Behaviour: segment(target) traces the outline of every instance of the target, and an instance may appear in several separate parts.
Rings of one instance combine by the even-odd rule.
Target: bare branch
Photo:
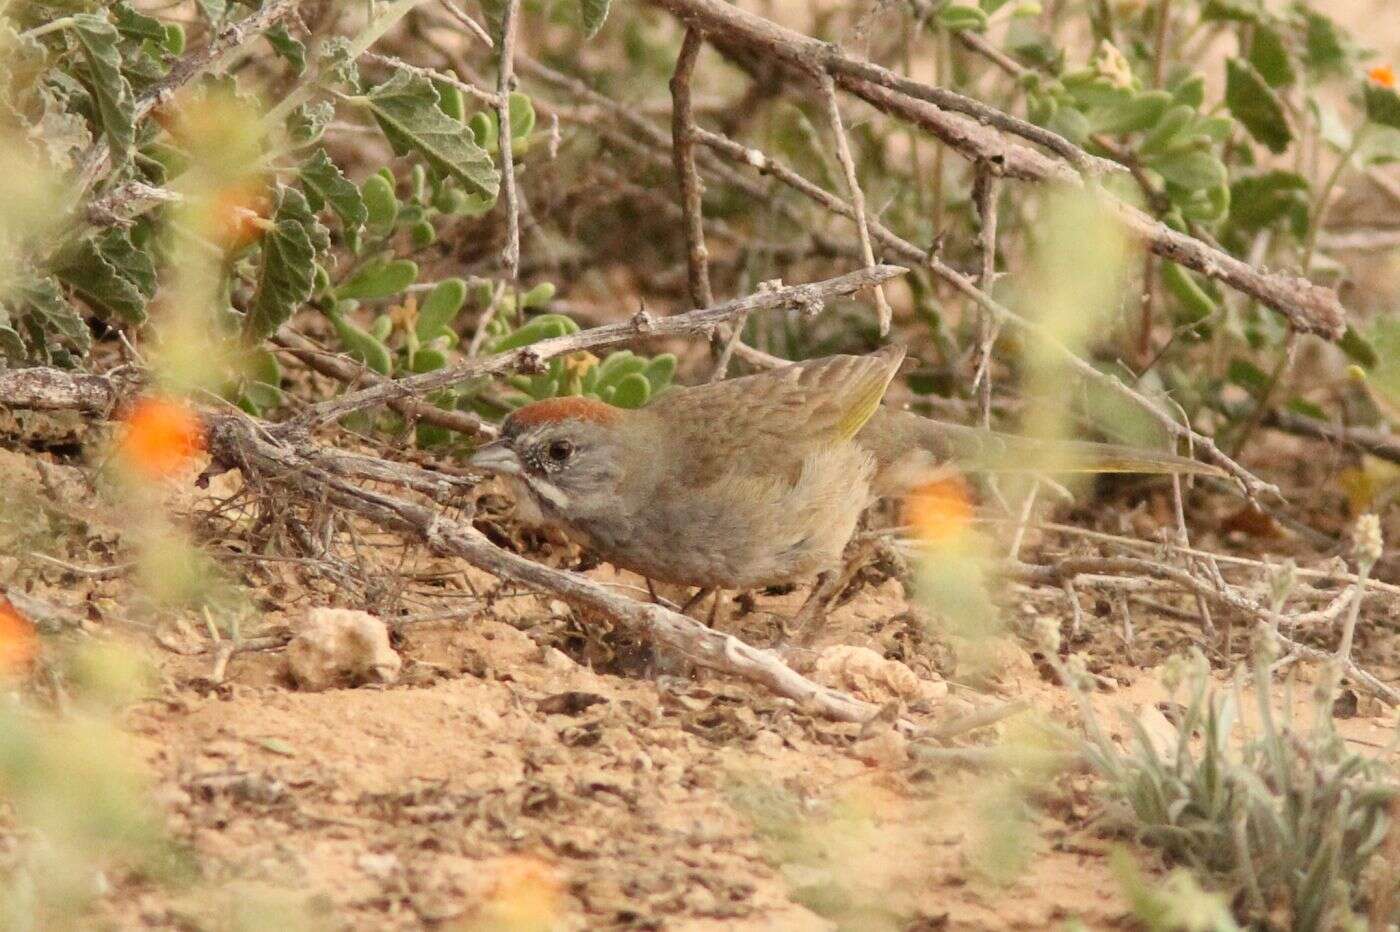
[[[707,309],[659,318],[642,311],[627,321],[597,327],[574,334],[548,339],[514,351],[465,361],[434,371],[380,384],[308,407],[298,420],[326,423],[358,410],[422,394],[481,376],[541,367],[550,358],[582,350],[615,345],[643,337],[681,336],[702,333],[753,312],[783,308],[816,309],[829,299],[859,291],[908,272],[899,266],[877,266],[819,282],[760,292]]]
[[[680,193],[680,201],[684,216],[684,231],[687,247],[688,278],[692,308],[708,307],[713,304],[703,223],[702,184],[694,159],[695,127],[691,101],[691,81],[696,61],[703,44],[703,35],[695,29],[687,29],[670,83],[672,99],[672,158]]]
[[[856,223],[863,258],[867,266],[873,267],[876,263],[871,245],[864,194],[857,175],[856,168],[840,112],[839,102],[834,83],[826,72],[820,72],[819,79],[825,102],[827,117],[834,135],[837,157],[844,174]],[[888,334],[892,318],[892,311],[881,287],[877,285],[874,290],[880,336]]]
[[[284,329],[273,338],[273,342],[312,369],[348,385],[368,381],[376,384],[387,383],[391,381],[343,354],[335,354],[321,348],[305,337],[289,329]],[[412,398],[396,398],[387,402],[388,406],[411,420],[442,427],[485,439],[492,439],[497,433],[496,427],[470,412],[443,409],[435,405]]]
[[[110,377],[84,374],[43,367],[0,370],[0,408],[8,408],[47,411],[71,410],[92,413],[106,414],[114,408],[120,399],[118,388]]]
[[[1337,425],[1278,408],[1264,418],[1263,425],[1290,433],[1325,440],[1355,449],[1395,463],[1400,463],[1400,435],[1379,429],[1351,426]]]
[[[495,43],[484,27],[479,24],[451,0],[441,0],[441,4],[452,18],[489,48],[495,48]]]
[[[1107,387],[1150,413],[1175,439],[1187,441],[1193,450],[1201,450],[1235,477],[1251,495],[1278,494],[1275,487],[1259,479],[1219,449],[1213,440],[1184,425],[1155,402],[1111,374],[1101,371],[1080,357],[1044,327],[1018,314],[994,299],[970,279],[935,256],[927,255],[878,224],[872,224],[872,232],[887,242],[902,256],[919,255],[921,264],[970,298],[998,321],[1013,323],[1019,328],[1033,332],[1061,355],[1072,369],[1087,380]],[[853,216],[851,206],[758,150],[747,148],[726,138],[702,129],[697,136],[698,140],[787,184],[828,209],[846,216]]]
[[[973,198],[980,221],[979,239],[981,258],[981,268],[978,284],[981,290],[990,294],[995,281],[998,215],[1001,180],[999,175],[984,166],[980,166],[974,184]],[[979,399],[981,420],[984,427],[990,427],[992,394],[991,371],[991,358],[1000,329],[1000,319],[985,309],[980,309],[979,324],[979,336],[975,359],[973,390]]]
[[[838,85],[886,113],[921,126],[970,161],[993,165],[1007,177],[1038,182],[1057,182],[1088,187],[1151,252],[1227,284],[1286,316],[1297,329],[1336,340],[1346,331],[1346,313],[1335,293],[1300,276],[1259,270],[1201,240],[1176,231],[1082,176],[1080,171],[1090,167],[1090,156],[1074,145],[1041,129],[1022,124],[990,107],[941,88],[930,87],[845,55],[839,48],[778,25],[721,0],[651,0],[694,28],[701,29],[718,47],[737,44],[783,64],[804,77],[825,72]],[[1062,161],[1003,137],[1002,130],[1046,146],[1068,161]]]
[[[509,97],[514,85],[514,58],[518,22],[519,0],[502,0],[502,29],[499,55],[496,109],[499,123],[499,151],[501,174],[501,193],[507,221],[507,240],[502,256],[509,280],[513,283],[518,279],[520,258],[520,209],[517,195],[512,150],[512,134],[509,109]]]

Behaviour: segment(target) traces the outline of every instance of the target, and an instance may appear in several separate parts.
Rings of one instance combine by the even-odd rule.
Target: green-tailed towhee
[[[1003,468],[1018,461],[1029,469],[1051,452],[1064,471],[1175,473],[1219,473],[1214,467],[1169,454],[1089,442],[1046,443],[942,422],[882,406],[881,401],[905,354],[893,345],[871,355],[826,357],[721,382],[669,390],[641,409],[627,410],[578,396],[549,399],[523,406],[506,418],[500,438],[475,452],[469,466],[507,478],[526,520],[558,526],[600,558],[652,580],[712,589],[745,589],[793,581],[837,568],[863,509],[877,497],[902,493],[922,483],[939,465]]]

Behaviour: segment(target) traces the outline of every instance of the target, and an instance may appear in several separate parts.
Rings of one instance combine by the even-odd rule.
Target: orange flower
[[[543,932],[556,926],[563,911],[563,888],[556,871],[544,861],[530,856],[507,856],[497,861],[495,876],[485,899],[482,919],[486,920],[482,925],[487,928]]]
[[[138,474],[151,479],[164,478],[176,472],[205,447],[203,427],[196,413],[183,402],[154,398],[140,400],[124,421],[124,429],[119,446],[119,456],[128,467]]]
[[[17,672],[28,666],[37,653],[38,643],[33,624],[18,611],[4,596],[0,596],[0,675]]]
[[[968,485],[963,477],[953,474],[938,478],[913,490],[903,502],[903,523],[911,527],[920,539],[930,543],[946,543],[964,534],[970,526],[973,515],[972,496]]]
[[[1371,67],[1367,72],[1368,80],[1376,86],[1387,89],[1395,89],[1397,85],[1396,73],[1389,64]]]
[[[271,209],[271,202],[262,183],[256,180],[246,180],[228,185],[218,191],[211,206],[211,238],[227,252],[238,251],[261,238],[272,223],[267,216]]]

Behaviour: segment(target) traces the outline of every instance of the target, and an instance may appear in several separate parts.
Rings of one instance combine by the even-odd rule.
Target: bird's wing
[[[658,397],[649,409],[662,418],[670,433],[668,440],[681,445],[687,474],[700,484],[743,466],[744,460],[768,471],[798,465],[813,451],[852,439],[876,411],[905,354],[902,347],[892,346],[865,356],[842,355],[826,357],[731,380],[673,390]],[[731,453],[741,447],[745,450],[742,460]]]

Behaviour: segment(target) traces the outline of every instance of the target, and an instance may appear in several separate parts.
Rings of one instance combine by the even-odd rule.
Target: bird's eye
[[[562,463],[568,460],[571,456],[574,450],[573,444],[569,441],[561,438],[550,443],[547,450],[549,458],[556,463]]]

